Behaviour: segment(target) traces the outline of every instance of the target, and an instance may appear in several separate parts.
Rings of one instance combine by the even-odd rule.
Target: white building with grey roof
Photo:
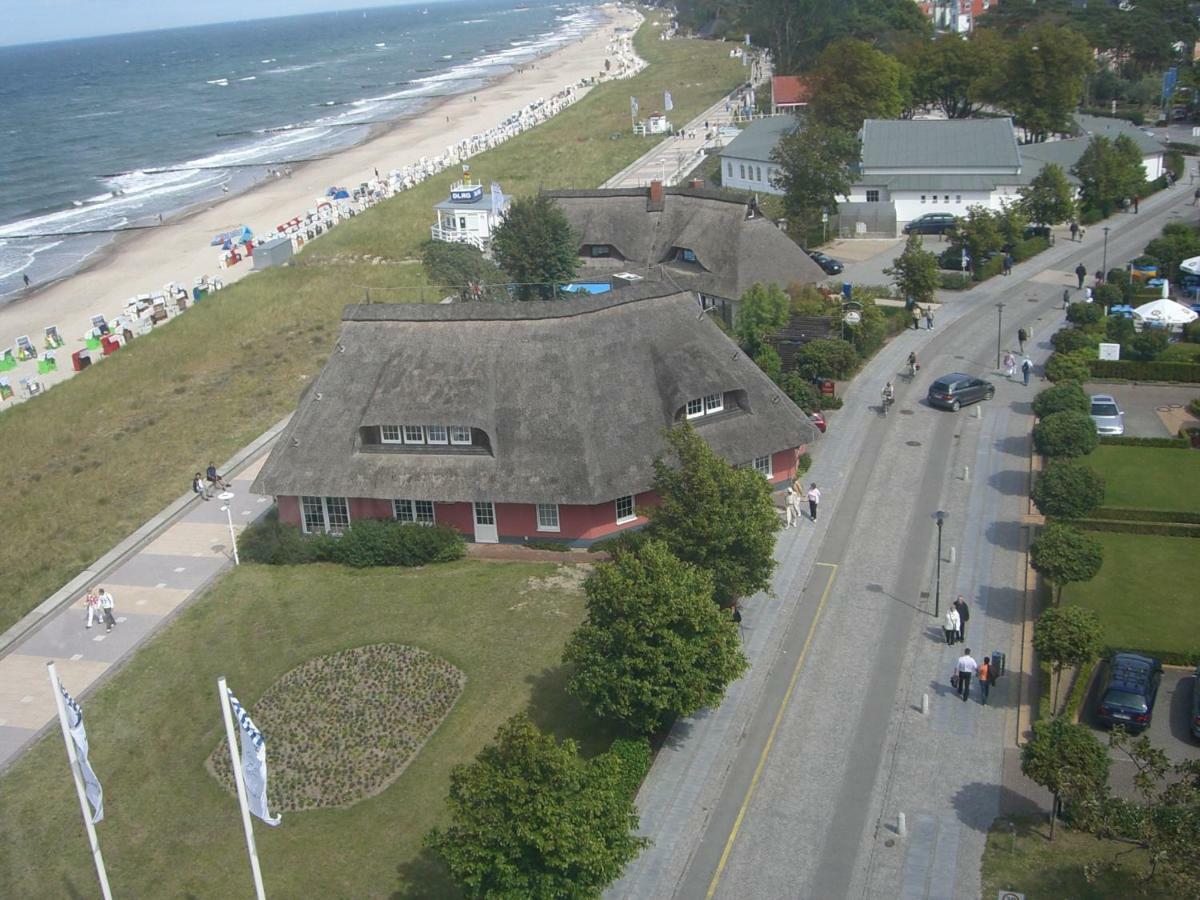
[[[775,147],[782,138],[793,133],[800,126],[800,121],[794,114],[785,113],[753,121],[719,153],[722,186],[731,189],[780,195],[784,192],[776,185],[779,167],[772,157]]]

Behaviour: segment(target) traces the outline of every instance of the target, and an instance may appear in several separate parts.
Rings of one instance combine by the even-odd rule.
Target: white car
[[[1124,434],[1123,412],[1112,395],[1098,394],[1090,396],[1090,415],[1095,424],[1099,435],[1119,436]]]

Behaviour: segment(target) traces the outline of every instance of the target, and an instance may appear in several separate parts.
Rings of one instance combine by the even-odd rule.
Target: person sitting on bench
[[[208,482],[215,488],[222,490],[229,490],[229,485],[218,473],[214,463],[210,461],[206,471],[206,477]]]

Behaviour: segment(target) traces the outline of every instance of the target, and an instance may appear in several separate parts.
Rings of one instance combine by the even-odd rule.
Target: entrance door
[[[494,504],[489,501],[475,501],[473,505],[474,513],[474,533],[475,541],[479,543],[498,543],[498,534]]]

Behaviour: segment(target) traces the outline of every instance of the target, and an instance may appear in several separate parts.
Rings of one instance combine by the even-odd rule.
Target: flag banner
[[[746,33],[744,36],[744,42],[746,46],[749,46],[751,42],[750,34]]]
[[[281,820],[279,816],[271,817],[268,811],[267,798],[267,774],[265,744],[264,738],[231,690],[227,689],[230,704],[241,731],[240,740],[243,775],[249,810],[268,825],[277,826]]]
[[[673,101],[671,95],[669,91],[664,91],[664,107],[665,111],[671,111],[673,108]]]
[[[490,189],[492,205],[492,209],[494,213],[498,213],[503,209],[504,197],[500,185],[493,180],[490,184]]]
[[[639,109],[638,101],[637,101],[636,97],[631,96],[630,100],[631,102],[631,114],[633,118],[637,117]]]
[[[60,681],[59,686],[67,709],[69,730],[74,743],[82,777],[85,783],[87,797],[93,811],[92,824],[98,824],[104,817],[102,788],[88,760],[89,751],[81,707],[67,691]]]

